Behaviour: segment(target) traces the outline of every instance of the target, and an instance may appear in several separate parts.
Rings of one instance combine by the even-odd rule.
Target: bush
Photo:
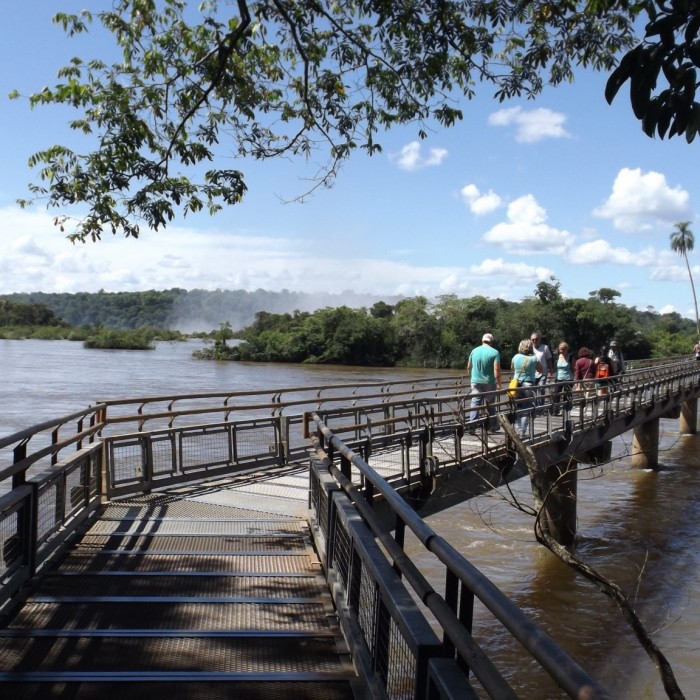
[[[97,333],[88,337],[84,342],[84,347],[91,349],[116,349],[139,350],[153,349],[148,336],[141,330],[122,330],[102,329]]]

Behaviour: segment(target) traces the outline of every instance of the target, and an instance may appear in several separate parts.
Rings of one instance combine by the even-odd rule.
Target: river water
[[[614,441],[612,463],[593,471],[582,470],[579,479],[577,554],[621,586],[671,664],[686,698],[700,698],[700,479],[700,436],[678,436],[676,420],[664,420],[661,425],[660,470],[652,471],[633,470],[628,459],[630,433]],[[37,423],[76,411],[105,399],[212,391],[256,389],[436,376],[436,370],[401,370],[197,361],[190,356],[199,343],[159,343],[154,351],[85,350],[80,343],[65,341],[0,341],[0,437]],[[654,700],[666,697],[657,673],[614,607],[593,585],[580,578],[534,542],[532,519],[513,508],[504,494],[484,496],[431,517],[428,523],[463,553],[611,691],[613,698]],[[546,700],[563,697],[478,608],[474,632],[487,651],[496,657],[499,668],[515,668],[510,680],[521,698]],[[528,485],[523,479],[513,487],[527,503]],[[431,574],[431,562],[425,561],[422,566]]]

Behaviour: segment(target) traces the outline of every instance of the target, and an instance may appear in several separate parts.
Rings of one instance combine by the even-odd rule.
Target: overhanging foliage
[[[86,135],[90,149],[83,153],[59,144],[34,153],[29,164],[38,169],[40,184],[32,186],[32,195],[61,210],[55,221],[74,240],[99,239],[105,230],[138,237],[143,224],[158,230],[180,213],[217,210],[240,201],[247,189],[243,172],[229,164],[248,158],[262,159],[322,153],[322,165],[311,188],[331,183],[343,161],[356,151],[379,152],[382,131],[398,124],[414,124],[419,137],[425,137],[429,125],[449,127],[462,118],[464,105],[480,86],[490,86],[496,99],[537,95],[545,85],[572,80],[576,65],[611,71],[621,50],[632,46],[637,3],[590,0],[586,2],[411,0],[349,0],[342,2],[311,0],[204,1],[199,7],[185,0],[114,0],[105,11],[58,14],[55,19],[70,35],[87,32],[94,24],[117,42],[122,58],[116,63],[75,58],[58,73],[60,82],[29,97],[32,105],[63,104],[78,111],[71,128]]]

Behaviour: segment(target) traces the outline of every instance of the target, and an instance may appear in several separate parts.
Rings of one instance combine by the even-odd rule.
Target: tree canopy
[[[643,131],[650,137],[684,135],[688,143],[693,141],[700,127],[700,105],[696,100],[698,80],[697,69],[700,65],[700,7],[696,0],[649,0],[641,4],[648,18],[643,39],[626,53],[609,79],[606,88],[606,99],[611,103],[621,86],[629,80],[630,100],[634,114],[641,122]],[[660,90],[659,81],[667,86]]]
[[[464,368],[470,350],[479,343],[484,332],[492,332],[506,368],[519,343],[536,329],[553,348],[564,339],[574,351],[585,345],[597,353],[602,344],[614,338],[620,343],[627,359],[686,354],[696,341],[695,324],[676,313],[657,314],[651,310],[641,311],[592,294],[589,298],[565,298],[558,294],[528,297],[517,303],[478,296],[463,299],[449,293],[431,301],[422,296],[381,301],[363,307],[328,306],[300,312],[298,305],[304,298],[289,293],[216,291],[174,289],[161,291],[106,293],[0,295],[0,337],[66,338],[80,340],[99,335],[99,342],[121,347],[131,339],[180,338],[174,328],[190,326],[193,318],[208,318],[214,347],[199,355],[206,358],[285,362],[336,363],[352,365]],[[549,290],[557,290],[560,282],[552,277]],[[232,337],[244,341],[238,344],[227,344]]]
[[[545,86],[572,80],[577,66],[612,71],[621,55],[629,51],[611,77],[607,95],[610,101],[629,78],[634,111],[642,120],[651,109],[659,118],[644,121],[645,132],[653,121],[661,137],[685,131],[690,140],[697,120],[691,65],[698,58],[696,2],[588,0],[584,2],[425,0],[346,0],[264,0],[228,2],[206,0],[199,5],[183,0],[114,0],[105,11],[58,14],[54,19],[71,35],[97,30],[113,37],[122,55],[111,65],[99,57],[74,59],[59,71],[59,83],[30,96],[30,105],[63,104],[78,110],[70,127],[86,135],[86,152],[55,144],[32,155],[30,165],[38,169],[39,184],[31,185],[32,197],[60,210],[55,222],[74,240],[99,239],[105,230],[138,237],[142,224],[158,230],[177,215],[207,209],[211,212],[240,201],[246,190],[244,173],[230,162],[323,152],[325,158],[312,187],[330,184],[343,161],[358,150],[372,154],[381,150],[381,132],[395,125],[414,124],[419,137],[426,137],[428,125],[451,126],[463,117],[464,102],[488,85],[498,101],[518,96],[535,97]],[[635,24],[642,9],[652,17],[644,43],[635,38]],[[670,93],[651,98],[660,70],[673,84]],[[671,116],[660,109],[667,100]]]
[[[627,359],[689,353],[694,341],[693,324],[677,314],[657,315],[593,297],[586,299],[566,299],[560,296],[532,297],[518,303],[480,297],[461,299],[453,295],[445,295],[432,302],[423,297],[403,299],[393,305],[383,305],[380,317],[370,310],[341,307],[320,309],[312,313],[276,314],[261,312],[250,326],[235,333],[243,342],[231,348],[226,359],[253,361],[331,363],[358,365],[400,365],[439,368],[465,368],[470,349],[478,345],[484,332],[494,333],[504,367],[508,367],[520,341],[535,331],[553,348],[564,339],[575,353],[584,345],[596,353],[614,337],[620,344]],[[551,286],[555,290],[559,282],[553,278]]]
[[[620,292],[612,288],[602,287],[602,288],[589,292],[590,297],[598,300],[603,303],[607,303],[613,301],[617,297],[621,296]]]

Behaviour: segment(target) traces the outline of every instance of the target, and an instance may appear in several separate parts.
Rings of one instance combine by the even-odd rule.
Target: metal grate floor
[[[122,603],[113,598],[98,600],[90,599],[86,602],[29,602],[8,625],[10,630],[25,631],[37,628],[54,630],[58,635],[69,630],[124,630],[221,631],[235,632],[250,631],[323,633],[329,630],[327,611],[322,603],[247,603],[242,600],[236,604],[217,602],[166,602],[132,599]],[[2,668],[3,642],[0,638],[0,668]],[[75,601],[84,601],[79,596]]]
[[[203,552],[199,554],[157,554],[138,552],[127,554],[113,554],[89,551],[85,552],[75,551],[68,554],[60,570],[68,572],[89,572],[96,574],[101,572],[168,573],[247,573],[253,575],[263,573],[302,573],[309,570],[308,557],[304,554],[276,556],[248,554],[240,555]]]
[[[218,552],[225,554],[236,552],[251,552],[279,553],[280,556],[292,552],[296,553],[305,551],[306,543],[297,536],[279,535],[275,537],[237,536],[224,536],[210,535],[206,536],[178,535],[97,535],[87,534],[76,547],[76,551],[100,551],[110,553],[171,553],[180,554]]]
[[[228,682],[204,681],[196,683],[184,680],[180,682],[167,682],[162,680],[157,683],[124,681],[110,684],[86,682],[51,683],[3,683],[0,687],[3,693],[3,700],[50,700],[54,699],[89,700],[153,700],[160,697],[169,700],[224,700],[231,697],[240,700],[352,700],[353,696],[349,692],[347,683],[343,681],[312,681],[302,682],[286,681]]]
[[[239,697],[266,700],[352,700],[355,676],[304,520],[253,513],[234,507],[161,495],[155,498],[141,498],[108,506],[100,520],[50,570],[39,577],[23,603],[0,628],[0,694],[3,700],[37,698],[152,700],[154,693],[169,700]]]
[[[260,576],[248,575],[232,576],[210,575],[178,576],[168,574],[156,576],[133,574],[129,576],[105,573],[101,576],[56,574],[47,574],[39,580],[33,590],[33,601],[39,596],[75,596],[90,597],[95,596],[180,597],[216,598],[226,596],[256,598],[313,598],[318,595],[319,583],[316,574],[302,574],[295,576]]]

